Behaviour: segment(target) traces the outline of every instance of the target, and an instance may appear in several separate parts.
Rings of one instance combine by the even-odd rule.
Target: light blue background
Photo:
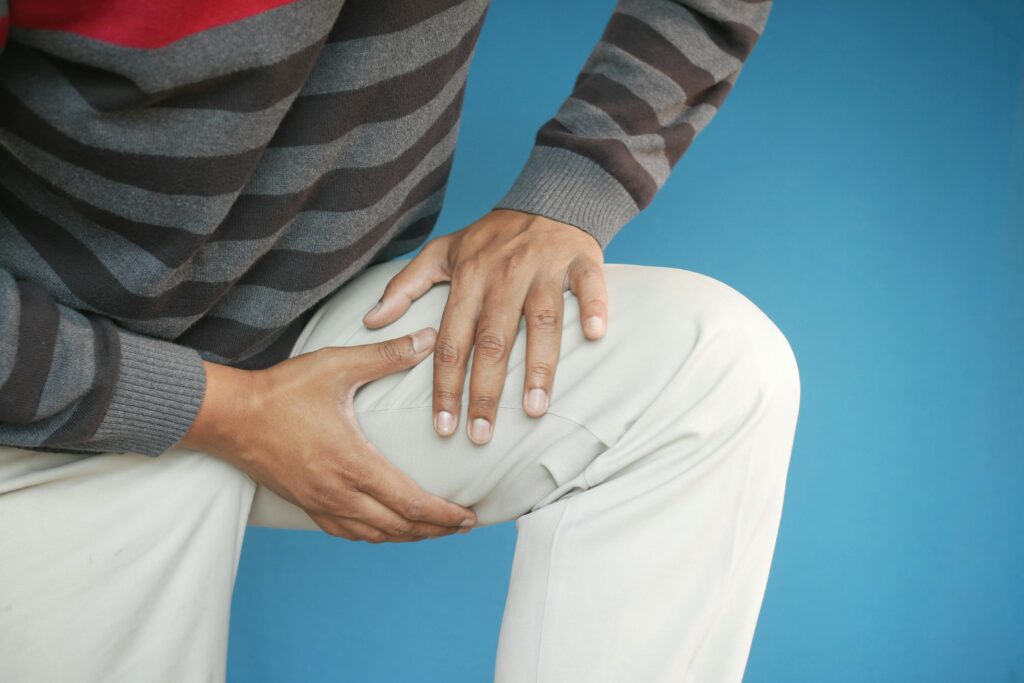
[[[693,145],[653,204],[612,241],[605,260],[680,267],[707,273],[738,288],[768,313],[788,336],[801,364],[803,401],[779,543],[746,678],[750,682],[1010,682],[1024,680],[1024,50],[1024,4],[1020,0],[920,1],[779,0],[763,37],[722,111]],[[404,545],[354,544],[311,533],[251,530],[246,540],[234,600],[229,676],[234,683],[347,681],[397,683],[489,681],[513,548],[515,527],[510,523],[455,538]],[[510,184],[529,151],[535,130],[557,110],[612,9],[611,0],[494,0],[472,68],[459,149],[439,233],[461,228],[488,210]]]

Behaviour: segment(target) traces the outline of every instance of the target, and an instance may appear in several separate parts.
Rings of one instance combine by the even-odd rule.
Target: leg
[[[155,459],[131,454],[80,456],[0,448],[0,680],[23,683],[76,682],[212,682],[224,680],[232,586],[254,487],[252,480],[223,462],[196,452],[175,449]]]
[[[512,349],[500,413],[491,443],[476,447],[465,435],[465,406],[456,435],[444,440],[431,427],[432,360],[366,385],[356,396],[356,414],[369,440],[425,488],[476,510],[483,524],[515,519],[519,533],[497,658],[498,682],[740,681],[772,560],[799,400],[799,379],[791,348],[772,322],[737,291],[702,275],[677,269],[607,264],[610,324],[604,339],[588,342],[580,332],[574,298],[566,291],[565,328],[549,413],[538,419],[527,417],[521,409],[525,339],[523,325]],[[381,330],[365,330],[360,319],[404,260],[372,266],[326,303],[296,344],[296,354],[329,345],[351,345],[386,339],[438,323],[447,297],[447,284],[430,289],[400,320]],[[251,523],[315,529],[304,513],[261,488],[257,492]]]

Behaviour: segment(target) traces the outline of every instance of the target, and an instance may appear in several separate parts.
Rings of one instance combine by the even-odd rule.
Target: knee
[[[735,368],[734,377],[763,398],[769,398],[795,412],[798,408],[800,395],[800,376],[795,354],[788,340],[775,323],[755,304],[731,286],[709,276],[677,268],[614,265],[607,266],[618,272],[609,281],[609,295],[615,310],[610,312],[610,318],[626,315],[625,325],[645,336],[662,339],[659,348],[667,350],[671,357],[666,360],[676,368],[695,361],[720,368]],[[662,372],[667,369],[647,359],[640,364],[647,372]]]

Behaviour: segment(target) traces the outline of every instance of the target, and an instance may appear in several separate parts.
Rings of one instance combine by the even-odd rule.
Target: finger
[[[344,369],[345,377],[355,388],[365,383],[389,374],[412,367],[426,358],[434,347],[436,336],[434,329],[428,327],[411,334],[379,342],[345,347],[340,350],[344,352]]]
[[[335,518],[331,524],[337,531],[332,529],[331,533],[355,541],[365,541],[373,544],[388,542],[412,542],[424,540],[424,536],[404,535],[393,535],[373,526],[356,519],[346,518]]]
[[[523,406],[526,413],[536,417],[544,414],[549,404],[555,372],[560,353],[564,306],[563,289],[558,282],[537,283],[529,292],[523,309],[526,322],[526,358]]]
[[[480,280],[456,275],[453,279],[448,299],[443,312],[434,348],[433,385],[433,410],[435,431],[442,436],[447,436],[455,432],[461,412],[463,387],[465,380],[467,362],[471,351],[482,299]]]
[[[358,490],[371,496],[403,518],[412,521],[427,522],[435,525],[451,527],[467,527],[475,525],[477,521],[476,513],[472,510],[425,491],[410,477],[396,467],[382,455],[371,455],[374,459],[379,459],[378,466],[371,468],[371,473],[359,483]]]
[[[492,288],[484,302],[474,338],[473,359],[469,385],[470,391],[467,415],[467,434],[474,443],[483,444],[490,440],[495,426],[497,411],[506,377],[509,353],[517,334],[519,323],[522,317],[526,283],[521,290],[510,285]]]
[[[368,328],[375,329],[391,323],[401,317],[409,308],[414,300],[418,299],[435,284],[449,280],[446,270],[443,266],[445,251],[436,238],[430,242],[394,276],[389,280],[378,303],[364,315],[363,322]]]
[[[438,525],[423,521],[411,520],[403,517],[374,498],[370,495],[362,494],[352,501],[354,509],[349,516],[385,533],[390,537],[408,537],[435,538],[449,535],[471,529],[471,527],[458,527]]]
[[[607,293],[603,267],[601,263],[590,258],[580,257],[573,261],[568,270],[568,286],[578,299],[580,311],[580,319],[584,334],[590,339],[598,339],[603,336],[607,328]]]

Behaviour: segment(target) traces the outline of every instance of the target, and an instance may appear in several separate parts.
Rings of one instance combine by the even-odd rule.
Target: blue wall
[[[765,310],[788,336],[801,363],[803,402],[779,544],[746,678],[753,682],[1024,681],[1024,4],[1020,0],[902,1],[779,0],[760,43],[723,110],[694,144],[654,203],[611,243],[605,260],[680,267],[710,274],[738,288]],[[234,600],[229,676],[231,681],[479,682],[489,680],[514,541],[514,526],[507,524],[459,537],[411,545],[357,545],[310,533],[252,530],[247,537]],[[494,0],[474,63],[448,202],[438,232],[457,230],[481,215],[508,187],[528,153],[535,130],[560,105],[612,8],[611,0]]]

